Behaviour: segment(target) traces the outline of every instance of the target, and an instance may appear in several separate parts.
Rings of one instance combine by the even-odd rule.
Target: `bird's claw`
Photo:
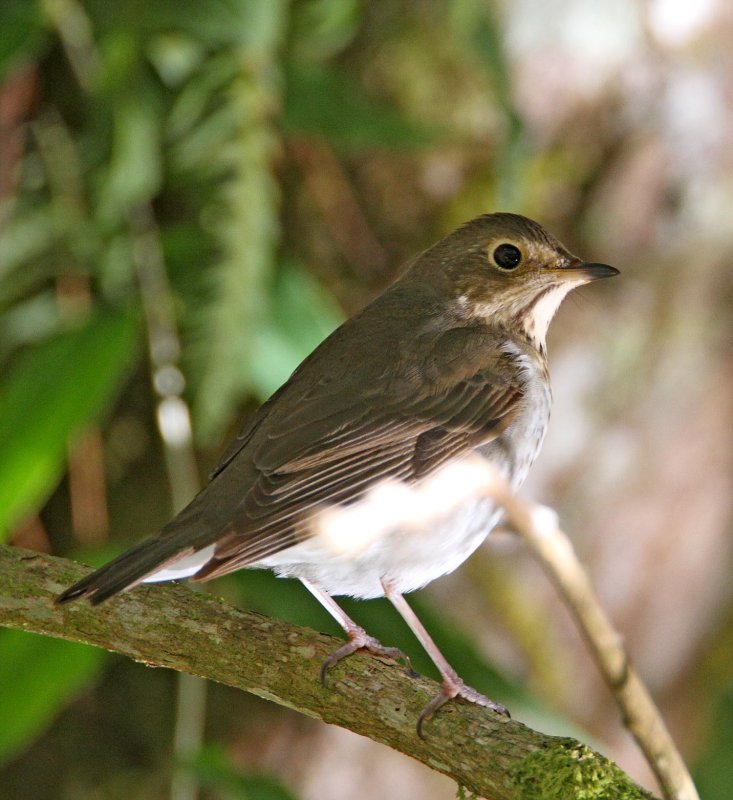
[[[378,657],[382,657],[395,661],[402,661],[405,665],[405,672],[412,677],[418,676],[416,672],[412,669],[409,657],[396,647],[387,647],[381,644],[376,638],[369,635],[362,629],[349,634],[349,640],[327,657],[321,666],[320,675],[321,682],[324,688],[327,684],[327,673],[336,663],[360,650],[364,650]]]
[[[459,679],[444,679],[441,691],[427,704],[419,716],[417,723],[417,732],[420,739],[425,739],[423,732],[423,726],[425,722],[430,720],[438,709],[451,700],[457,697],[461,697],[469,702],[489,709],[507,718],[512,718],[506,707],[488,698],[464,683]]]

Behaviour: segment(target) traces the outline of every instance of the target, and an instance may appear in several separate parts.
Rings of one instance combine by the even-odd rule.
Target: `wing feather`
[[[448,335],[436,336],[419,360],[413,360],[409,372],[392,380],[380,394],[368,391],[339,393],[331,382],[322,392],[311,387],[304,401],[277,418],[265,420],[251,435],[249,446],[233,458],[242,457],[249,451],[257,476],[237,508],[230,526],[218,540],[214,556],[195,577],[210,578],[256,562],[300,542],[308,533],[308,519],[320,508],[330,504],[347,504],[359,499],[367,489],[387,477],[415,482],[448,461],[500,435],[513,420],[524,399],[521,367],[507,356],[497,357],[496,333],[480,327],[449,331]]]

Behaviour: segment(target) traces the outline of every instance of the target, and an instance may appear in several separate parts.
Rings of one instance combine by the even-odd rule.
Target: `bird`
[[[474,454],[496,466],[514,491],[520,487],[539,451],[548,425],[552,397],[546,350],[547,328],[565,296],[579,285],[619,274],[613,266],[579,260],[536,221],[504,211],[482,215],[462,225],[410,261],[389,287],[331,334],[299,365],[288,380],[254,413],[224,451],[205,488],[159,532],[80,580],[57,597],[59,605],[85,597],[95,605],[139,584],[190,578],[199,582],[244,568],[269,568],[279,576],[299,579],[342,627],[348,639],[322,664],[321,677],[338,661],[360,650],[391,658],[403,658],[401,651],[382,645],[344,612],[333,597],[388,598],[441,672],[441,689],[419,716],[417,730],[445,703],[458,697],[508,716],[508,709],[462,682],[403,596],[458,568],[477,549],[500,519],[502,511],[488,497],[467,500],[460,508],[414,529],[390,532],[363,548],[348,548],[349,530],[341,531],[342,548],[322,538],[313,522],[325,508],[352,505],[385,479],[416,486],[441,468]]]

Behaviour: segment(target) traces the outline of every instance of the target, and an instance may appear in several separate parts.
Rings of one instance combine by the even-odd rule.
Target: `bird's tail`
[[[82,579],[67,589],[57,597],[56,603],[61,604],[87,597],[91,603],[96,605],[118,593],[135,586],[166,567],[194,553],[196,549],[189,543],[181,543],[179,536],[159,536],[144,541]]]
[[[161,581],[193,576],[213,556],[215,541],[231,523],[232,497],[238,497],[242,475],[232,470],[224,472],[213,480],[155,536],[147,539],[87,576],[61,593],[55,602],[61,604],[84,598],[96,605],[116,594],[145,581]]]

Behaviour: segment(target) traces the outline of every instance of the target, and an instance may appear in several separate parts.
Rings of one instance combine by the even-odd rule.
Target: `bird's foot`
[[[445,704],[456,697],[461,697],[470,702],[487,708],[507,718],[511,716],[507,708],[483,695],[471,687],[467,686],[458,676],[449,674],[443,676],[443,682],[441,692],[426,705],[419,717],[417,723],[417,734],[424,739],[423,730],[423,724],[432,718],[436,711]]]
[[[384,646],[375,638],[366,633],[362,628],[356,627],[348,632],[349,640],[328,656],[321,666],[320,676],[322,684],[326,686],[327,673],[336,663],[360,650],[365,650],[378,657],[383,657],[393,661],[402,661],[405,665],[405,672],[413,677],[417,675],[411,667],[409,657],[398,648]]]

